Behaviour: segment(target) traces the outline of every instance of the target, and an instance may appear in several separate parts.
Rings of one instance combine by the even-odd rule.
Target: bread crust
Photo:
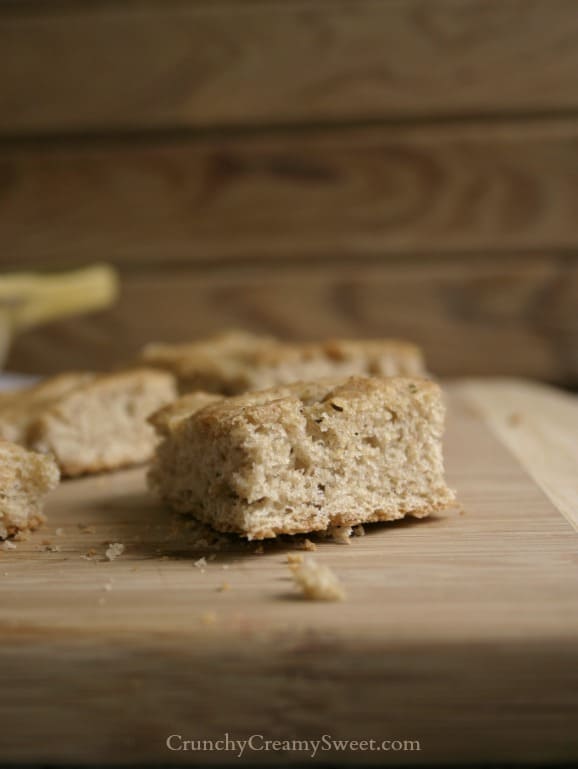
[[[60,476],[58,468],[52,457],[42,455],[29,451],[18,445],[0,439],[0,540],[17,534],[22,531],[35,529],[43,523],[45,519],[42,509],[45,495],[57,486]]]
[[[353,377],[345,380],[328,379],[309,383],[300,383],[213,401],[162,429],[164,437],[149,473],[150,486],[176,510],[190,513],[221,532],[235,532],[254,539],[325,530],[332,526],[351,526],[366,522],[396,520],[408,515],[421,517],[447,506],[454,496],[444,483],[441,449],[444,410],[438,385],[426,379]]]
[[[23,445],[28,445],[28,433],[37,418],[54,402],[68,393],[93,380],[94,374],[86,372],[67,372],[48,378],[33,386],[0,394],[0,439]]]
[[[167,372],[143,368],[98,375],[53,402],[35,419],[28,432],[28,444],[39,451],[54,453],[63,475],[72,476],[114,470],[148,461],[151,457],[157,442],[154,430],[147,422],[149,415],[176,398],[176,387],[173,376]]]
[[[310,380],[333,376],[422,376],[426,374],[422,353],[417,346],[408,342],[387,339],[362,341],[337,339],[320,342],[291,343],[237,332],[202,342],[178,345],[148,345],[142,353],[142,362],[173,372],[177,378],[181,393],[197,390],[233,395],[248,391],[259,390],[303,380]]]
[[[153,413],[148,419],[149,424],[153,426],[159,435],[164,436],[169,435],[179,422],[195,413],[206,406],[221,400],[223,396],[211,393],[201,392],[194,392],[182,396],[166,406]]]

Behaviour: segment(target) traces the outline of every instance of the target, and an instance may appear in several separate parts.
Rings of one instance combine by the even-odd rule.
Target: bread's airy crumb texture
[[[174,379],[168,372],[142,369],[97,376],[60,397],[43,410],[29,427],[28,441],[31,448],[54,455],[64,475],[69,476],[105,471],[148,461],[151,457],[158,438],[147,420],[150,415],[177,397]]]
[[[408,515],[419,517],[446,506],[454,497],[444,482],[442,450],[444,410],[440,388],[429,380],[402,378],[352,378],[344,380],[328,380],[288,386],[219,400],[173,422],[157,450],[149,475],[150,486],[177,511],[190,513],[221,531],[231,531],[256,539],[303,532],[323,531],[332,526],[352,526],[363,522],[395,520]]]
[[[201,342],[175,345],[151,344],[144,349],[141,358],[144,364],[171,371],[177,378],[181,393],[197,390],[233,395],[301,381],[314,380],[327,377],[366,376],[424,376],[425,369],[421,351],[414,344],[393,340],[351,341],[347,340],[333,340],[317,343],[289,343],[241,332],[232,332]]]
[[[0,440],[0,540],[24,530],[36,528],[44,520],[43,511],[44,496],[59,484],[59,469],[52,458],[28,451],[20,446]]]

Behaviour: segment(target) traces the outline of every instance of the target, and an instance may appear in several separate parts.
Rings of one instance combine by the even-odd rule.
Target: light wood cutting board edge
[[[510,451],[574,529],[578,533],[578,397],[540,383],[511,378],[493,378],[488,380],[465,379],[446,385],[449,391],[460,396],[472,407],[479,410],[487,424],[496,436]]]

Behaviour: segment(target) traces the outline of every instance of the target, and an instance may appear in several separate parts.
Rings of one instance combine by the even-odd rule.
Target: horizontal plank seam
[[[196,127],[184,126],[144,126],[140,129],[117,127],[113,129],[72,129],[67,131],[47,129],[43,131],[0,132],[0,148],[37,145],[65,146],[84,145],[93,143],[140,144],[158,144],[241,138],[257,138],[281,136],[302,136],[314,133],[329,135],[354,131],[403,128],[414,128],[479,127],[511,126],[540,127],[546,130],[553,128],[569,127],[578,129],[578,109],[546,110],[511,112],[481,112],[462,114],[425,115],[418,113],[387,118],[344,120],[278,122],[253,124],[208,124]]]
[[[309,8],[321,5],[334,9],[336,5],[335,0],[275,0],[271,2],[267,0],[198,0],[98,0],[98,4],[84,0],[16,0],[1,0],[0,9],[0,16],[24,18],[31,16],[49,17],[63,15],[97,15],[101,13],[160,9],[169,11],[187,9],[194,11],[207,11],[217,7],[221,9],[269,8],[273,5],[280,8],[284,7]],[[388,4],[395,5],[398,0],[366,0],[362,3],[357,0],[340,0],[341,7],[355,7],[372,5],[381,6]]]
[[[557,263],[560,268],[575,268],[578,264],[578,249],[551,248],[529,249],[523,250],[492,250],[484,249],[452,252],[416,251],[401,253],[394,252],[381,255],[337,255],[333,253],[295,256],[291,254],[260,258],[250,257],[200,258],[192,257],[185,261],[181,258],[151,257],[119,263],[118,258],[113,260],[120,270],[126,274],[147,272],[152,273],[159,271],[186,272],[192,270],[207,274],[214,272],[263,272],[267,270],[306,273],[325,268],[329,265],[336,269],[353,269],[360,272],[366,268],[409,268],[418,272],[425,267],[439,267],[457,265],[463,266],[465,258],[470,266],[476,261],[488,267],[497,269],[511,267],[513,262],[519,261],[522,267],[527,268],[527,259],[540,259],[549,263]],[[0,269],[8,271],[23,271],[22,262],[0,257]],[[66,267],[66,259],[61,266]]]
[[[204,11],[211,10],[216,7],[222,9],[271,8],[271,6],[304,9],[314,7],[325,6],[334,10],[337,4],[342,8],[357,9],[361,6],[394,6],[399,4],[399,0],[341,0],[338,4],[333,0],[269,0],[196,0],[100,0],[96,3],[78,0],[8,0],[2,0],[0,6],[0,15],[17,17],[40,16],[45,17],[62,15],[95,15],[111,11],[118,12],[144,9],[179,10],[186,9]],[[451,5],[453,0],[438,0],[439,4]],[[540,0],[545,7],[551,4],[552,0]]]

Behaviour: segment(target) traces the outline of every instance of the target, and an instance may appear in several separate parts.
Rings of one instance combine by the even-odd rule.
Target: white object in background
[[[0,392],[14,390],[23,387],[31,385],[39,381],[40,377],[28,375],[3,372],[5,373],[0,374]]]

